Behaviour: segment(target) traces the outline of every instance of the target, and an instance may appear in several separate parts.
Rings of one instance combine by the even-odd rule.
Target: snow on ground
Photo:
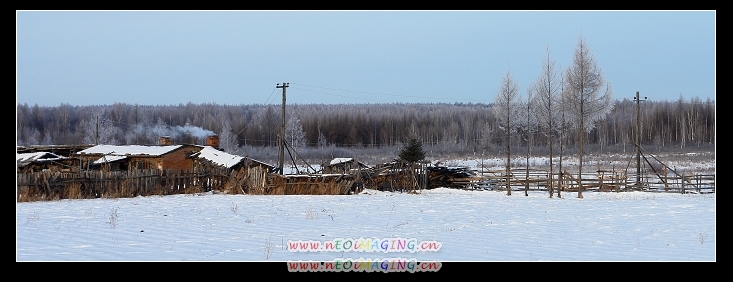
[[[336,259],[367,259],[406,258],[424,261],[716,261],[716,213],[715,194],[684,194],[637,192],[584,192],[584,199],[578,199],[576,193],[565,193],[562,198],[549,198],[544,192],[532,191],[528,197],[520,193],[510,196],[495,191],[473,191],[439,188],[417,194],[397,193],[369,190],[357,195],[329,196],[283,196],[203,194],[107,199],[67,200],[16,203],[16,261],[332,261]],[[385,241],[398,246],[386,254],[377,243],[370,249],[344,249],[345,243]],[[331,249],[314,252],[297,252],[295,243],[305,242],[331,243]],[[406,247],[410,241],[413,246],[440,246],[439,250],[410,252]]]

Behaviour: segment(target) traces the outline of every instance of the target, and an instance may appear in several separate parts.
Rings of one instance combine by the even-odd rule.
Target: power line
[[[348,90],[335,88],[316,86],[300,84],[296,83],[291,83],[293,84],[308,87],[324,89],[362,94],[368,94],[386,96],[394,97],[415,98],[445,100],[457,101],[461,100],[466,101],[483,101],[483,103],[492,103],[493,100],[470,99],[452,98],[430,97],[426,96],[408,95],[388,94],[372,92],[353,90]],[[320,93],[325,94],[338,96],[357,99],[367,100],[369,99],[351,97],[349,96],[343,96],[334,94],[299,88],[298,89]]]
[[[374,100],[370,99],[360,98],[342,95],[335,94],[324,92],[301,88],[295,87],[292,88],[297,89],[311,92],[329,95],[334,96],[344,97],[346,98],[362,100],[376,102],[383,102],[385,101]]]
[[[264,104],[266,105],[269,101],[273,94],[277,88],[273,89],[273,90],[268,98]]]

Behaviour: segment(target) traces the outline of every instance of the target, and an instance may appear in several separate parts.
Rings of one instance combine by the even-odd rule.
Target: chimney
[[[206,145],[210,146],[216,149],[219,149],[219,139],[218,135],[214,135],[209,135],[206,140]]]
[[[161,138],[160,136],[160,141],[159,141],[161,146],[168,146],[173,144],[172,140],[170,136],[162,136]]]

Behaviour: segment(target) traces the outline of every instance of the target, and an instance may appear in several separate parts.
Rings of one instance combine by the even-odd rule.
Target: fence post
[[[685,178],[686,178],[684,174],[681,176],[682,178],[681,193],[684,194],[685,194]]]
[[[599,187],[599,191],[603,191],[603,184],[604,172],[602,171],[599,173],[601,174],[599,178],[599,184],[598,182]]]
[[[664,178],[665,192],[668,192],[669,188],[668,183],[668,175],[667,168],[668,167],[664,166]]]

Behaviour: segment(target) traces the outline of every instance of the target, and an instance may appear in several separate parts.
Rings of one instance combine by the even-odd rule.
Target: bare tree
[[[567,88],[564,94],[567,95],[565,100],[568,111],[579,124],[578,129],[579,159],[579,181],[578,198],[583,198],[582,193],[582,177],[584,133],[593,129],[595,121],[601,119],[611,111],[614,104],[612,102],[612,93],[610,85],[606,83],[601,70],[597,65],[593,57],[590,53],[585,40],[581,37],[576,48],[572,65],[568,68],[565,81]]]
[[[536,111],[533,101],[533,92],[535,91],[531,86],[527,90],[527,100],[518,102],[521,106],[520,116],[520,127],[524,130],[523,138],[526,140],[527,148],[525,174],[525,196],[528,196],[529,184],[529,161],[531,157],[531,148],[533,144],[533,136],[536,132],[537,124],[538,123]]]
[[[511,195],[511,189],[509,181],[511,160],[510,141],[511,134],[516,131],[519,119],[520,106],[517,101],[518,100],[519,90],[517,84],[508,71],[507,74],[503,80],[494,102],[494,110],[500,128],[505,131],[505,138],[507,155],[506,166],[506,183],[507,195]]]
[[[561,115],[559,126],[560,129],[558,141],[559,145],[559,153],[558,176],[558,181],[557,194],[558,198],[561,198],[561,191],[563,187],[564,181],[564,173],[562,163],[564,154],[563,153],[566,130],[568,122],[567,116],[564,107],[564,103],[560,103],[560,117]],[[564,89],[561,92],[561,97],[564,97],[563,93]]]
[[[550,198],[552,198],[554,190],[553,171],[553,142],[555,133],[560,125],[560,114],[559,103],[561,87],[561,78],[554,61],[550,59],[550,51],[547,47],[547,57],[542,63],[542,71],[540,75],[533,86],[536,95],[533,96],[533,102],[535,106],[538,117],[538,125],[543,129],[548,142],[549,148],[550,181],[548,189]]]
[[[559,171],[559,179],[560,183],[557,190],[557,194],[558,198],[561,198],[561,191],[565,182],[564,178],[565,172],[563,169],[562,160],[563,162],[565,144],[567,140],[569,128],[574,122],[571,115],[568,112],[567,102],[564,100],[570,95],[565,95],[566,89],[563,76],[561,76],[561,81],[560,85],[561,87],[558,108],[557,108],[560,112],[560,119],[558,120],[559,134],[558,138],[559,148],[560,152],[558,169]]]

